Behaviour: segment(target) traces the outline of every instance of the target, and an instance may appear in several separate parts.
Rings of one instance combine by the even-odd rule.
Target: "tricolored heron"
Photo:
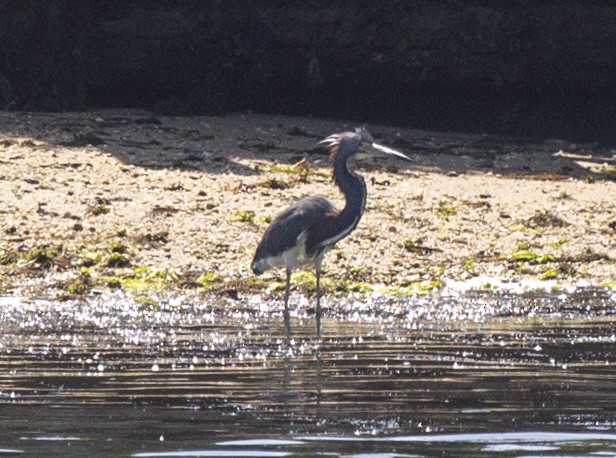
[[[332,203],[323,196],[309,196],[299,201],[285,210],[275,218],[265,232],[257,248],[252,264],[252,270],[257,276],[272,267],[286,267],[286,280],[284,306],[284,314],[286,335],[290,336],[290,327],[288,305],[291,275],[294,268],[314,265],[316,273],[316,315],[317,340],[320,339],[321,326],[320,289],[321,264],[325,254],[337,242],[351,233],[356,227],[364,211],[367,193],[365,180],[350,169],[347,161],[361,151],[374,154],[382,153],[408,160],[407,156],[397,151],[375,143],[370,133],[364,128],[360,128],[353,132],[345,132],[331,135],[320,142],[328,147],[333,168],[333,180],[345,197],[345,206],[341,211],[337,211]]]

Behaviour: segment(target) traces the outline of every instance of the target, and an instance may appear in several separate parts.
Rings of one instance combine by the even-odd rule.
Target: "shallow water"
[[[323,344],[317,348],[314,339],[314,321],[306,299],[295,297],[299,305],[292,320],[293,340],[286,349],[279,303],[263,303],[258,297],[221,304],[189,297],[162,298],[158,307],[145,306],[124,295],[102,296],[79,302],[0,298],[0,456],[16,454],[67,456],[342,456],[365,457],[416,456],[616,456],[616,293],[587,291],[567,294],[538,296],[487,296],[435,297],[395,301],[328,299]]]

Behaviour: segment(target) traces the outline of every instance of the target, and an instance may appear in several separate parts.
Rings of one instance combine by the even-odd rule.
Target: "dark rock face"
[[[222,1],[180,0],[153,1],[96,0],[5,0],[0,3],[0,108],[19,110],[75,110],[98,107],[143,107],[170,113],[218,113],[241,110],[305,114],[442,129],[486,131],[543,136],[594,138],[616,138],[613,126],[616,119],[616,5],[608,1],[473,1],[309,2],[228,0]]]

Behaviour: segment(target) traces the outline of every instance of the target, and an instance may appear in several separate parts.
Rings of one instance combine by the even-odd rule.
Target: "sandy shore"
[[[138,111],[105,111],[61,114],[0,113],[0,234],[0,294],[49,295],[76,295],[114,288],[143,291],[181,288],[239,297],[252,292],[276,293],[281,272],[270,272],[256,280],[249,269],[254,250],[269,220],[284,207],[307,194],[325,194],[341,207],[341,196],[332,183],[327,155],[316,143],[333,132],[352,129],[354,124],[338,121],[248,114],[219,117],[166,117]],[[400,149],[412,158],[412,163],[388,160],[366,160],[357,162],[356,170],[366,178],[369,194],[366,212],[357,230],[327,255],[324,267],[329,293],[374,291],[402,296],[442,289],[542,288],[586,286],[616,287],[616,149],[596,144],[575,144],[555,139],[536,141],[487,135],[421,131],[380,126],[367,126],[381,143]],[[312,276],[298,274],[295,285],[310,291]]]

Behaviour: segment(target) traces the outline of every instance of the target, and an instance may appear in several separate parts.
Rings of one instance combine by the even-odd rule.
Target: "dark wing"
[[[329,214],[335,212],[335,206],[323,196],[311,196],[303,199],[288,208],[278,215],[266,230],[257,248],[252,264],[252,268],[255,274],[259,274],[271,267],[285,265],[280,258],[282,254],[298,246],[302,234],[321,221]]]

